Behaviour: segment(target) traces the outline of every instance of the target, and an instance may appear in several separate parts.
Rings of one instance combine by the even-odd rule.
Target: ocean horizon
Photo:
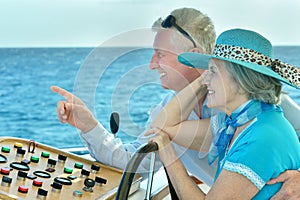
[[[78,130],[68,125],[61,124],[56,117],[56,104],[62,97],[50,91],[50,86],[55,85],[62,87],[75,94],[84,100],[100,122],[109,130],[109,120],[111,112],[119,112],[121,121],[118,135],[125,143],[134,140],[142,131],[151,109],[161,101],[168,91],[161,88],[157,72],[149,70],[148,66],[153,52],[152,48],[129,47],[105,47],[101,48],[83,47],[22,47],[18,48],[0,48],[0,67],[1,77],[0,82],[1,86],[0,91],[0,136],[7,137],[17,137],[24,138],[59,148],[69,148],[86,146],[80,138]],[[300,46],[274,46],[274,57],[300,67]],[[300,96],[298,90],[284,86],[284,90],[300,105]]]

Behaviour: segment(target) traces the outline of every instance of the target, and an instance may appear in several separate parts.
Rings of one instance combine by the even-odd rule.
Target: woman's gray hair
[[[241,88],[248,94],[248,98],[258,100],[267,103],[274,104],[278,104],[280,101],[280,96],[282,88],[282,85],[280,81],[276,79],[271,77],[252,70],[237,64],[229,62],[225,62],[226,69],[231,75],[234,80],[238,85]]]
[[[172,11],[170,14],[176,18],[176,23],[183,29],[193,38],[196,43],[197,47],[201,48],[204,54],[211,54],[214,48],[216,37],[214,26],[211,19],[208,16],[197,10],[192,8],[182,8]],[[186,42],[186,38],[182,37],[181,33],[177,34],[174,34],[173,39],[172,37],[173,44],[179,47],[184,51],[188,51],[191,47],[191,44]],[[161,23],[164,20],[160,18],[156,21],[155,21],[152,27],[155,30],[162,29]],[[171,28],[175,30],[177,28]]]

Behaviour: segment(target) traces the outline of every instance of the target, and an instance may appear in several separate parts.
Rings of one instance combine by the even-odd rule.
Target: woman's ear
[[[199,53],[204,54],[203,49],[198,47],[196,47],[191,49],[190,48],[189,52]]]

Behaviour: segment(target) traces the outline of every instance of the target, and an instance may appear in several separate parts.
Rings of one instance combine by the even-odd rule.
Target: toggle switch
[[[14,148],[22,148],[23,147],[22,143],[17,142],[14,144]]]
[[[33,180],[33,185],[39,187],[41,187],[43,183],[43,181],[36,179]]]
[[[26,151],[25,149],[19,148],[18,147],[16,156],[19,157],[23,157],[25,155]]]
[[[25,186],[19,186],[18,189],[19,192],[24,193],[28,193],[29,188]]]
[[[83,168],[83,164],[78,162],[77,161],[74,165],[74,167],[78,169],[82,169]]]
[[[100,168],[100,166],[96,164],[93,164],[91,167],[91,173],[93,174],[97,174],[99,172]]]
[[[8,153],[10,152],[10,148],[8,147],[2,147],[1,150],[1,152]]]
[[[67,158],[67,156],[60,154],[58,156],[58,162],[61,163],[65,163],[65,162]]]
[[[52,159],[49,158],[48,161],[47,165],[48,169],[47,167],[46,171],[51,172],[51,173],[55,171],[55,166],[57,162],[56,160]]]
[[[82,192],[78,190],[74,190],[73,192],[73,196],[76,197],[82,197],[83,193]]]
[[[64,167],[64,173],[71,174],[72,174],[73,170],[72,168]]]
[[[38,163],[39,161],[39,157],[35,156],[31,156],[30,160],[32,161],[30,162]]]
[[[62,188],[62,184],[59,183],[54,181],[51,185],[52,187],[52,191],[55,192],[60,192]]]
[[[83,169],[81,171],[81,177],[88,177],[90,175],[90,171]]]
[[[2,167],[4,168],[1,168],[1,174],[5,175],[9,175],[10,171],[10,168],[6,167]]]
[[[83,187],[83,190],[89,192],[93,192],[93,188],[95,185],[95,181],[94,180],[90,178],[86,178],[84,182],[85,187]]]
[[[27,173],[23,171],[18,171],[17,178],[19,180],[24,181],[27,176]]]
[[[106,184],[107,183],[107,179],[106,179],[96,176],[95,179],[96,184],[99,185]]]
[[[48,152],[43,151],[41,154],[41,157],[45,158],[49,158],[50,157],[50,153]]]
[[[3,176],[2,179],[1,186],[10,186],[10,185],[12,182],[12,178],[6,177],[8,176]]]
[[[48,191],[41,188],[39,188],[37,194],[37,199],[44,200],[46,199],[48,192]]]
[[[57,162],[56,160],[52,159],[48,159],[47,166],[48,167],[55,168],[55,166]]]

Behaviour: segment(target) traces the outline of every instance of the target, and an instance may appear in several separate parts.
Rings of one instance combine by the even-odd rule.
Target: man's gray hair
[[[214,26],[211,19],[206,15],[199,11],[193,8],[182,8],[172,11],[170,14],[176,18],[176,23],[190,35],[194,40],[198,48],[202,49],[204,54],[212,54],[215,45],[216,35],[215,31]],[[182,46],[186,51],[190,49],[190,44],[187,48],[187,43],[182,40],[178,41],[177,37],[173,44],[177,46]],[[162,28],[161,24],[164,19],[160,18],[156,21],[155,21],[152,27],[154,29],[160,29]],[[176,29],[175,27],[171,29]]]

